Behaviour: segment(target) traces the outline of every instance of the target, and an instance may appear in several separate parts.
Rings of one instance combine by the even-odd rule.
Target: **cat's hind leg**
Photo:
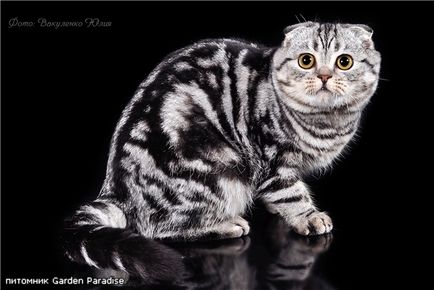
[[[211,227],[198,230],[188,234],[195,239],[210,239],[214,240],[225,239],[237,238],[248,235],[250,231],[250,227],[248,223],[244,218],[238,216],[230,220],[225,221]]]
[[[184,229],[177,232],[171,232],[168,236],[168,232],[162,232],[154,236],[154,238],[175,241],[205,241],[218,240],[239,238],[248,235],[250,231],[250,227],[248,222],[243,218],[238,216],[227,220],[221,221],[215,224],[209,225],[203,225],[196,228]]]

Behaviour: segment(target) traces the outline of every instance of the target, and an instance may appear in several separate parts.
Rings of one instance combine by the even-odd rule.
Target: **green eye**
[[[337,67],[342,70],[346,70],[350,69],[353,65],[353,60],[351,56],[346,54],[342,54],[344,55],[340,55],[337,59],[336,62]]]
[[[309,69],[313,67],[315,63],[315,58],[312,54],[306,53],[299,55],[298,62],[299,66],[304,69]]]

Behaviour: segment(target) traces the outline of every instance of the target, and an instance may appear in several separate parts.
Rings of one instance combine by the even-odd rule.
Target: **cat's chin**
[[[331,109],[345,105],[344,100],[341,96],[327,89],[319,89],[315,95],[307,95],[306,97],[310,100],[309,104],[314,107],[321,108],[327,110],[327,109]]]
[[[315,104],[313,105],[317,106],[327,108],[325,107],[330,107],[332,103],[334,103],[336,96],[333,92],[327,89],[321,89],[317,91],[315,95],[311,96],[311,100],[313,99]]]
[[[326,88],[322,88],[317,91],[316,96],[320,98],[331,98],[334,94],[333,92]]]

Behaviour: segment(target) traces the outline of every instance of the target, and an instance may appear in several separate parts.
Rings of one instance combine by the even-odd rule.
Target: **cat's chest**
[[[330,166],[336,158],[338,158],[341,153],[343,149],[343,145],[338,148],[334,148],[333,150],[329,151],[319,151],[307,154],[308,153],[303,153],[303,157],[301,163],[300,161],[300,166],[307,169],[311,170],[323,168]]]
[[[346,143],[339,146],[330,147],[330,150],[306,150],[302,150],[297,144],[293,145],[288,149],[282,150],[283,154],[279,154],[273,159],[278,161],[279,166],[295,168],[299,168],[301,170],[312,170],[327,167],[332,164],[335,159],[339,157]]]
[[[329,166],[335,159],[339,157],[343,150],[353,137],[357,129],[358,119],[356,115],[356,118],[341,118],[332,122],[328,120],[316,123],[312,122],[310,124],[306,122],[301,127],[300,123],[298,127],[294,125],[293,145],[304,155],[301,162],[303,167],[308,167],[319,168]]]

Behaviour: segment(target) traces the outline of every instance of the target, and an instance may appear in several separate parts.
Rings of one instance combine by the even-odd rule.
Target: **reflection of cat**
[[[327,249],[331,241],[330,235],[308,238],[303,238],[291,235],[284,221],[274,216],[267,227],[267,231],[262,242],[258,239],[251,240],[247,237],[232,240],[198,243],[172,243],[167,245],[166,257],[183,265],[175,274],[176,280],[168,280],[163,271],[161,278],[156,274],[151,281],[141,269],[146,263],[146,267],[153,267],[149,262],[143,263],[148,258],[146,253],[127,259],[130,273],[122,270],[104,269],[94,270],[93,275],[100,277],[116,277],[125,279],[130,286],[139,285],[145,289],[183,289],[194,290],[199,289],[224,290],[289,289],[293,290],[304,289],[332,289],[327,283],[311,275],[311,270],[318,254]],[[265,256],[255,260],[251,258],[259,255]]]

